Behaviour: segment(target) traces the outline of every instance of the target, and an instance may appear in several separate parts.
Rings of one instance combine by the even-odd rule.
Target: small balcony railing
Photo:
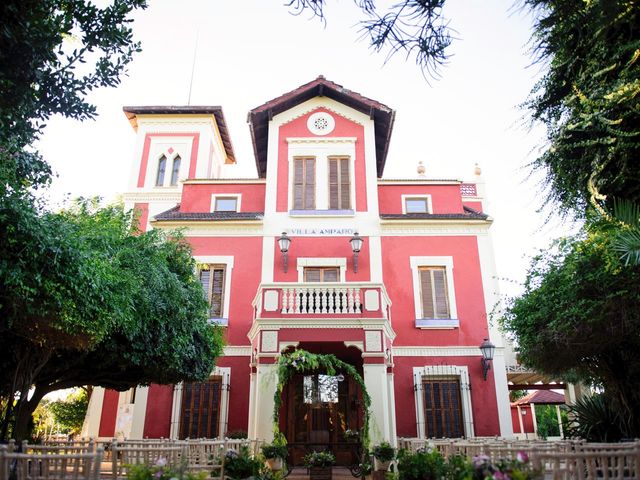
[[[384,318],[388,318],[388,309],[390,302],[383,284],[374,283],[281,283],[261,284],[253,303],[256,318],[307,316],[338,316]]]

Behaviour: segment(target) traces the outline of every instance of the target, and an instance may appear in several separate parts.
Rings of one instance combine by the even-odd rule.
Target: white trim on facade
[[[340,270],[340,277],[339,282],[344,283],[346,282],[346,277],[347,259],[344,257],[331,258],[313,257],[298,257],[297,260],[298,282],[303,283],[304,281],[304,267],[338,267]]]
[[[402,210],[402,214],[407,214],[406,207],[406,199],[424,199],[426,202],[426,207],[427,211],[421,213],[433,213],[432,202],[432,196],[429,194],[401,194]]]
[[[225,265],[225,274],[224,297],[223,311],[221,317],[228,320],[229,316],[231,292],[231,281],[234,264],[234,256],[207,255],[193,255],[197,263],[221,265]]]
[[[424,411],[424,405],[422,393],[422,382],[423,376],[434,377],[445,375],[459,377],[461,388],[461,397],[464,432],[465,437],[474,437],[474,431],[472,403],[470,388],[463,388],[463,384],[469,386],[470,382],[467,366],[445,365],[437,365],[433,366],[415,367],[413,369],[416,408],[416,417],[418,438],[426,438]]]
[[[210,212],[214,212],[218,210],[215,209],[216,201],[219,198],[236,198],[236,207],[235,212],[241,212],[241,204],[242,194],[238,193],[216,193],[211,195]],[[229,211],[227,210],[221,210],[224,211]]]
[[[410,267],[412,271],[413,291],[414,296],[415,318],[417,320],[423,318],[422,310],[421,293],[419,271],[419,267],[438,266],[445,267],[446,271],[447,287],[449,306],[450,319],[458,319],[453,274],[453,257],[449,256],[410,256]],[[434,327],[437,328],[452,328],[450,327]]]
[[[393,356],[402,357],[463,357],[467,356],[476,357],[480,357],[481,353],[478,346],[463,346],[441,347],[408,346],[407,346],[394,346],[392,349]]]

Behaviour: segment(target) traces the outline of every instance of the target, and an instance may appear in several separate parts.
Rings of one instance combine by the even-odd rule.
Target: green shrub
[[[335,456],[330,452],[325,451],[319,452],[314,452],[307,454],[304,458],[304,462],[305,466],[310,467],[328,467],[332,466],[335,462]]]
[[[625,437],[624,432],[623,420],[620,415],[605,398],[604,394],[593,394],[595,395],[580,398],[572,405],[568,406],[568,415],[570,419],[569,423],[567,427],[566,436],[582,438],[587,441],[604,442],[611,442],[618,441]]]
[[[416,453],[411,453],[402,449],[398,457],[399,462],[398,467],[399,480],[439,480],[445,478],[445,474],[447,470],[444,458],[435,450],[431,451],[423,450]]]
[[[381,462],[388,462],[394,460],[395,456],[395,449],[387,442],[383,442],[374,448],[373,453],[374,457]]]
[[[285,459],[288,455],[288,450],[286,445],[278,445],[274,444],[266,444],[261,447],[262,453],[264,457],[268,459],[273,458],[278,458]]]
[[[239,453],[234,450],[227,451],[225,455],[225,475],[233,479],[238,480],[258,476],[263,466],[262,461],[250,455],[248,447],[243,446]]]
[[[127,476],[128,480],[206,480],[207,476],[206,472],[193,473],[187,472],[184,464],[178,467],[168,465],[165,458],[160,458],[154,466],[142,465],[136,465],[129,468]]]

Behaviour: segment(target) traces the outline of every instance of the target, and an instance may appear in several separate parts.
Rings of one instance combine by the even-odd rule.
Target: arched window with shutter
[[[166,167],[166,163],[167,159],[165,155],[162,155],[159,160],[158,163],[158,167],[156,179],[156,186],[163,186],[164,184],[165,175]]]

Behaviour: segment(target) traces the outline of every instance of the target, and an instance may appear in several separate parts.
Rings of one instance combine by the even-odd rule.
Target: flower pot
[[[282,470],[283,466],[283,462],[282,458],[270,458],[266,459],[267,466],[269,467],[271,471],[277,471]]]
[[[310,480],[332,480],[332,467],[315,467],[311,466],[313,467],[309,467]]]
[[[387,461],[383,462],[374,457],[374,466],[375,470],[380,471],[386,471],[388,470],[391,463],[391,461]]]

